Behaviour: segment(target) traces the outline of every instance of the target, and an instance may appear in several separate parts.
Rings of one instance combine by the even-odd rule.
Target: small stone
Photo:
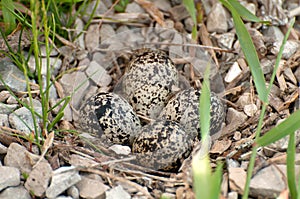
[[[169,51],[170,57],[174,58],[175,57],[182,57],[183,53],[183,49],[182,46],[176,46],[171,45],[169,48]],[[173,39],[171,42],[173,44],[182,44],[183,42],[183,40],[182,35],[176,32],[175,33]]]
[[[85,36],[85,43],[87,50],[91,52],[95,50],[98,46],[99,44],[100,36],[99,25],[97,24],[91,24],[88,29]]]
[[[253,197],[274,198],[274,196],[279,195],[282,191],[286,189],[286,183],[281,179],[285,179],[287,178],[286,173],[286,165],[271,165],[261,170],[251,179],[250,184],[250,195]],[[296,173],[295,175],[297,176],[299,175],[300,167],[298,166],[297,165],[295,169]]]
[[[229,70],[225,77],[225,82],[229,83],[231,82],[239,76],[242,72],[242,71],[239,66],[238,62],[234,62],[230,69]]]
[[[109,189],[109,187],[105,185],[100,181],[92,179],[82,176],[80,181],[76,184],[77,189],[78,188],[80,195],[80,197],[85,198],[97,199],[100,198],[105,198],[105,191]]]
[[[237,101],[236,104],[238,107],[242,108],[246,105],[250,104],[251,102],[252,97],[250,93],[248,92],[246,92],[242,94]]]
[[[228,29],[227,18],[226,10],[224,8],[221,3],[216,3],[212,8],[209,14],[208,13],[207,24],[207,28],[208,32],[212,32],[223,33],[227,32]]]
[[[81,177],[75,167],[60,167],[60,168],[54,171],[53,174],[50,186],[48,188],[46,191],[46,197],[50,198],[54,198],[66,190],[73,185],[74,185],[80,181],[81,179]]]
[[[57,58],[53,58],[51,56],[49,60],[50,74],[56,76],[59,71],[60,67],[61,67],[62,63],[61,59]],[[48,63],[47,62],[47,58],[42,58],[38,60],[40,61],[41,60],[40,64],[41,70],[41,74],[43,75],[47,75],[47,67]],[[36,64],[35,57],[32,55],[29,60],[28,63],[29,69],[32,73],[37,72],[36,69]]]
[[[241,168],[230,167],[228,168],[229,178],[229,182],[230,188],[232,191],[236,191],[241,194],[243,193],[245,182],[246,184],[246,178],[247,174],[245,170]]]
[[[267,75],[265,74],[270,74],[273,70],[273,62],[270,60],[266,58],[262,58],[264,59],[261,59],[260,63],[263,73],[263,74]]]
[[[0,102],[4,102],[11,96],[9,92],[10,91],[4,90],[0,92]]]
[[[244,112],[245,112],[247,116],[251,117],[254,116],[258,109],[256,105],[254,104],[247,104],[249,105],[245,105],[244,108]]]
[[[175,21],[180,21],[190,16],[186,8],[183,4],[181,4],[176,6],[175,6],[170,9],[169,11],[172,16],[173,17]]]
[[[10,199],[14,198],[21,199],[31,199],[31,197],[28,191],[22,186],[17,186],[19,187],[9,187],[4,190],[0,193],[0,198],[3,199]]]
[[[228,195],[228,199],[238,199],[238,193],[236,192],[229,192]]]
[[[8,148],[0,143],[0,154],[6,154],[8,149],[6,149]]]
[[[185,28],[188,32],[192,32],[192,31],[194,24],[194,23],[191,17],[189,17],[185,19],[184,22]]]
[[[0,61],[0,74],[3,81],[8,87],[14,91],[26,91],[26,83],[25,77],[23,73],[17,66],[10,62],[6,61]],[[6,89],[5,85],[0,80],[0,86],[1,90],[4,89]]]
[[[241,139],[241,133],[237,131],[234,133],[233,139],[237,141]]]
[[[9,122],[12,127],[27,134],[27,135],[31,133],[31,132],[35,130],[34,123],[31,112],[25,107],[21,107],[9,115]],[[40,119],[39,117],[36,117],[37,126],[37,130],[41,130],[40,129],[39,125]],[[42,108],[36,108],[35,111],[40,114],[42,114]]]
[[[106,199],[114,199],[116,198],[129,199],[131,198],[130,194],[125,191],[122,187],[123,186],[118,185],[118,186],[113,188],[108,191],[106,191]]]
[[[72,186],[67,190],[67,194],[73,199],[79,199],[79,191],[76,186]]]
[[[129,3],[126,7],[125,12],[128,13],[145,13],[145,11],[140,5],[135,2],[131,2],[133,3]]]
[[[284,48],[282,55],[282,58],[287,60],[288,59],[296,52],[299,46],[298,42],[292,40],[288,40],[285,45]],[[278,41],[276,42],[275,42],[272,49],[271,48],[271,52],[275,55],[277,55],[279,52],[281,44],[282,43]]]
[[[47,56],[46,47],[45,45],[41,45],[40,48],[40,53],[42,57],[46,57]],[[49,55],[52,57],[57,56],[58,56],[58,53],[56,49],[54,48],[52,48]]]
[[[98,163],[90,159],[80,156],[80,155],[73,154],[70,156],[70,160],[69,162],[72,166],[83,167],[88,167],[86,168],[92,167],[96,165],[98,165]]]
[[[85,95],[88,90],[89,84],[89,82],[86,82],[87,78],[87,77],[84,72],[78,71],[75,72],[63,75],[61,79],[60,78],[60,82],[64,89],[65,95],[69,95],[73,94],[71,102],[71,105],[76,109],[78,109]],[[79,86],[78,91],[77,89],[75,93],[75,89]]]
[[[84,25],[83,21],[79,18],[77,17],[75,21],[75,25],[74,23],[75,29],[75,33],[77,37],[80,34],[81,34],[77,39],[76,39],[75,43],[79,45],[82,48],[80,49],[85,49],[84,34],[82,34],[84,30]]]
[[[17,104],[6,104],[0,103],[0,114],[9,114],[13,112],[18,106]]]
[[[264,30],[263,31],[264,36],[270,38],[274,41],[282,42],[283,38],[284,38],[284,34],[282,32],[279,27],[275,26],[269,26]]]
[[[107,86],[111,83],[112,79],[111,77],[104,68],[95,61],[92,61],[86,71],[86,73],[87,77],[91,78],[97,85],[101,87],[105,87]]]
[[[235,33],[231,32],[227,32],[229,33],[225,33],[218,36],[217,37],[218,40],[217,40],[219,47],[227,49],[232,49],[232,47],[235,37]]]
[[[45,193],[51,178],[52,174],[52,169],[49,163],[47,162],[41,162],[37,164],[30,173],[25,183],[25,185],[26,189],[33,193],[34,193],[35,196],[42,197]]]
[[[227,111],[226,119],[227,123],[233,123],[237,125],[242,123],[246,121],[247,117],[246,115],[241,112],[238,111],[232,108],[228,108],[228,113]]]
[[[108,44],[112,43],[110,42],[110,38],[114,37],[116,33],[115,32],[114,28],[111,25],[107,24],[103,24],[101,27],[99,34],[99,35],[101,39],[101,44]]]
[[[8,115],[6,114],[0,114],[0,124],[1,126],[5,126],[9,127]]]
[[[116,144],[111,146],[108,148],[112,150],[117,154],[122,155],[129,155],[131,151],[130,147]]]
[[[0,174],[1,178],[0,179],[0,191],[1,191],[6,188],[10,186],[16,186],[20,184],[20,172],[17,168],[13,167],[4,166],[0,166]]]
[[[4,165],[14,167],[20,169],[21,173],[29,174],[31,171],[33,166],[40,158],[40,156],[30,153],[26,148],[16,143],[11,143],[9,147],[8,148],[7,154],[4,159]],[[44,161],[47,162],[43,157],[42,162]]]

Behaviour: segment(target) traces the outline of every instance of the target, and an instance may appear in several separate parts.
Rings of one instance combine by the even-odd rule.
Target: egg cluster
[[[162,170],[168,170],[176,168],[183,159],[187,157],[192,148],[193,142],[198,135],[200,130],[199,117],[199,100],[201,92],[192,88],[181,91],[174,95],[174,88],[178,88],[179,82],[178,73],[174,64],[165,52],[158,50],[142,49],[134,52],[134,56],[129,63],[124,74],[121,86],[123,97],[113,93],[100,93],[88,99],[83,105],[80,110],[82,128],[103,139],[112,143],[128,145],[132,147],[132,152],[136,154],[136,159],[138,164],[155,169]],[[214,93],[211,96],[211,122],[210,133],[213,134],[219,131],[224,120],[225,115],[223,105],[220,99]],[[145,122],[145,118],[149,118],[148,123],[142,126],[139,117]]]

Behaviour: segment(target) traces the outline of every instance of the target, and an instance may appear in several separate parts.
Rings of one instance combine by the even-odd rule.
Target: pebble
[[[0,114],[8,114],[12,113],[16,108],[17,110],[18,105],[16,104],[8,104],[0,103]]]
[[[129,199],[131,198],[130,194],[125,191],[122,186],[119,185],[107,191],[106,192],[106,199],[114,199],[116,198]]]
[[[0,154],[6,154],[8,149],[6,149],[8,148],[0,143]]]
[[[1,175],[0,182],[0,191],[1,191],[6,188],[10,186],[18,186],[20,183],[20,172],[17,168],[13,167],[5,166],[0,166],[0,177]]]
[[[39,156],[29,152],[26,148],[16,143],[11,143],[8,148],[7,153],[4,159],[4,165],[14,167],[19,169],[21,173],[25,173],[29,174],[32,170],[32,168],[35,164],[40,158]],[[43,158],[41,162],[45,161],[47,161]]]
[[[222,48],[228,49],[232,49],[233,43],[235,39],[235,33],[231,32],[227,32],[229,33],[226,33],[216,36],[217,38],[218,46]]]
[[[9,114],[9,122],[12,127],[27,134],[28,135],[33,131],[35,130],[34,125],[34,120],[33,120],[31,112],[25,107],[21,107],[13,112],[14,113]],[[40,128],[39,125],[38,125],[41,120],[40,118],[36,116],[36,123],[37,129],[39,132]],[[42,108],[38,107],[34,109],[38,114],[42,114]]]
[[[84,24],[82,20],[80,18],[76,18],[74,26],[75,26],[75,33],[77,36],[81,33],[82,33],[84,28]],[[75,41],[75,42],[81,49],[85,49],[84,34],[81,34]]]
[[[100,36],[99,25],[97,24],[91,24],[88,28],[88,29],[85,36],[85,43],[86,47],[89,52],[93,52],[98,46],[100,42]]]
[[[78,188],[74,185],[75,186],[71,186],[67,191],[67,194],[73,199],[79,199],[79,192]]]
[[[279,27],[275,26],[269,26],[264,30],[262,32],[265,38],[266,37],[267,37],[273,40],[274,41],[282,42],[283,38],[284,40],[284,35],[280,29]]]
[[[99,35],[101,39],[101,44],[107,44],[111,43],[110,38],[114,37],[116,33],[114,28],[111,25],[107,24],[103,24],[100,29]]]
[[[298,42],[292,40],[288,40],[285,45],[284,48],[282,55],[282,58],[287,60],[288,59],[296,52],[299,46]],[[273,49],[272,47],[271,52],[275,55],[277,55],[279,53],[280,47],[282,43],[281,41],[276,41],[273,45]]]
[[[133,3],[129,3],[126,7],[125,12],[128,13],[145,13],[145,11],[140,5],[135,2],[131,2]]]
[[[240,67],[239,66],[238,62],[234,62],[232,66],[230,68],[224,79],[225,79],[225,82],[229,83],[236,79],[241,73],[242,75],[242,71]]]
[[[52,174],[52,169],[49,163],[47,162],[41,162],[37,164],[29,174],[28,178],[26,179],[25,186],[26,189],[35,194],[35,196],[42,197],[43,197],[49,184]]]
[[[0,198],[3,199],[11,199],[15,198],[20,199],[32,199],[28,191],[22,186],[19,186],[15,187],[9,187],[4,190],[0,193]]]
[[[52,75],[56,76],[58,73],[60,69],[62,64],[62,60],[56,57],[50,57],[49,62],[50,71],[51,75]],[[36,68],[36,64],[35,57],[32,55],[29,60],[28,62],[28,66],[31,73],[37,72]],[[40,61],[41,59],[41,66],[40,64],[41,70],[41,74],[46,76],[47,74],[47,67],[48,63],[47,58],[42,58],[38,60]]]
[[[228,18],[225,10],[221,3],[216,3],[212,8],[207,18],[207,28],[208,32],[212,32],[223,33],[227,32],[228,28],[228,23],[227,25]]]
[[[0,125],[3,126],[7,126],[8,128],[9,124],[8,115],[6,114],[0,114]]]
[[[247,116],[251,117],[254,116],[258,109],[256,105],[254,104],[248,104],[244,106],[244,112]]]
[[[8,61],[0,61],[0,74],[3,80],[8,87],[14,91],[26,91],[26,84],[23,82],[26,82],[25,77],[23,73],[17,66],[12,63]],[[2,89],[6,89],[5,85],[0,80],[0,88]]]
[[[109,189],[109,187],[101,182],[97,180],[88,178],[89,177],[82,176],[80,181],[77,184],[76,182],[76,187],[78,188],[80,195],[80,197],[85,198],[96,199],[101,198],[105,198],[105,191]]]
[[[252,197],[274,198],[274,195],[279,195],[282,191],[286,189],[286,183],[281,179],[285,179],[287,178],[286,173],[286,165],[271,165],[264,168],[262,169],[251,179],[250,184],[250,193]],[[299,166],[296,166],[295,170],[296,172],[296,176],[299,174],[300,168]]]
[[[59,81],[63,87],[65,95],[71,95],[72,93],[72,98],[71,103],[74,108],[78,109],[83,100],[85,95],[88,90],[89,84],[89,82],[85,81],[88,79],[84,72],[78,71],[75,72],[66,74],[65,73]],[[77,89],[75,93],[75,89],[79,86],[78,91]]]
[[[227,123],[231,124],[231,123],[237,126],[241,124],[246,121],[247,117],[244,113],[238,111],[232,108],[228,108],[228,113],[227,111],[226,119]]]
[[[112,81],[112,78],[107,72],[104,68],[95,61],[91,61],[89,65],[85,72],[86,72],[87,77],[91,78],[92,81],[96,84],[101,87],[105,87],[109,85]]]
[[[180,21],[184,19],[189,17],[190,16],[187,10],[183,4],[181,4],[176,6],[175,6],[170,9],[169,11],[172,16],[173,17],[175,21]]]
[[[80,181],[81,180],[81,176],[79,174],[77,170],[75,170],[75,167],[68,167],[64,166],[66,167],[61,167],[54,171],[52,177],[50,186],[47,188],[46,193],[46,197],[50,198],[54,198],[56,197],[63,192],[73,185],[74,185]]]
[[[108,148],[112,150],[117,154],[122,155],[128,155],[132,152],[131,151],[130,147],[116,144],[111,146]]]

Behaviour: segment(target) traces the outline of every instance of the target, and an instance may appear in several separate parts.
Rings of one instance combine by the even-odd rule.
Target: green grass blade
[[[236,30],[236,33],[238,37],[242,50],[245,56],[251,71],[257,92],[258,92],[259,99],[265,103],[267,103],[268,99],[266,84],[265,80],[256,51],[255,47],[250,36],[250,35],[247,30],[238,13],[234,7],[226,1],[224,0],[220,0],[230,11],[232,15],[234,22]]]
[[[297,189],[295,171],[295,161],[296,147],[295,136],[295,132],[294,132],[290,134],[289,139],[288,147],[287,152],[287,175],[289,191],[291,196],[291,198],[296,199],[297,197]]]
[[[243,19],[254,22],[262,23],[266,24],[270,24],[270,22],[261,20],[253,14],[247,9],[238,2],[239,1],[233,0],[228,0],[228,2],[237,12]]]
[[[195,40],[197,39],[197,22],[196,9],[195,5],[194,0],[183,0],[183,3],[190,15],[194,24],[193,26],[192,33],[192,39]]]
[[[2,8],[2,12],[3,18],[5,25],[5,29],[7,34],[14,30],[16,27],[16,19],[14,15],[12,14],[14,11],[14,4],[12,0],[2,0],[1,2]]]
[[[264,135],[256,140],[256,144],[260,146],[266,146],[288,135],[294,132],[300,128],[300,124],[299,120],[300,116],[300,110],[298,110],[292,114],[286,119],[275,127],[273,128]]]
[[[204,80],[202,84],[201,94],[200,98],[199,109],[200,121],[201,137],[203,140],[207,138],[209,134],[210,124],[210,117],[211,119],[210,112],[210,91],[209,78],[210,68],[210,64],[208,64],[204,74]]]

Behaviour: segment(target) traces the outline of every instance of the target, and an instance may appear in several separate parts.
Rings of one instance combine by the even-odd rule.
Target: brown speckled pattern
[[[110,142],[117,144],[121,144],[130,145],[141,127],[139,119],[128,102],[123,98],[114,93],[110,93],[102,92],[88,99],[80,109],[80,122],[83,129],[94,135],[98,135],[98,137],[102,137],[104,139],[109,139]]]
[[[169,170],[179,165],[177,163],[184,159],[191,150],[193,140],[189,137],[178,123],[173,121],[163,120],[159,120],[142,127],[142,128],[137,139],[133,143],[132,149],[133,153],[136,153],[138,163],[144,166],[156,169],[165,170]]]
[[[190,133],[192,137],[196,137],[200,133],[199,116],[199,99],[202,92],[193,88],[189,88],[178,93],[171,99],[170,99],[168,103],[162,111],[159,118],[164,119],[176,121],[180,123],[183,127],[187,133]],[[210,133],[211,135],[217,133],[220,129],[223,122],[225,118],[225,112],[223,104],[221,100],[213,93],[211,93],[211,109],[210,113],[211,117]]]
[[[134,52],[134,56],[128,65],[126,69],[126,73],[124,74],[123,85],[123,92],[125,95],[125,97],[132,106],[137,113],[150,118],[155,119],[166,103],[166,101],[171,93],[173,87],[178,87],[179,82],[178,77],[178,73],[175,66],[165,52],[159,50],[143,49]]]

